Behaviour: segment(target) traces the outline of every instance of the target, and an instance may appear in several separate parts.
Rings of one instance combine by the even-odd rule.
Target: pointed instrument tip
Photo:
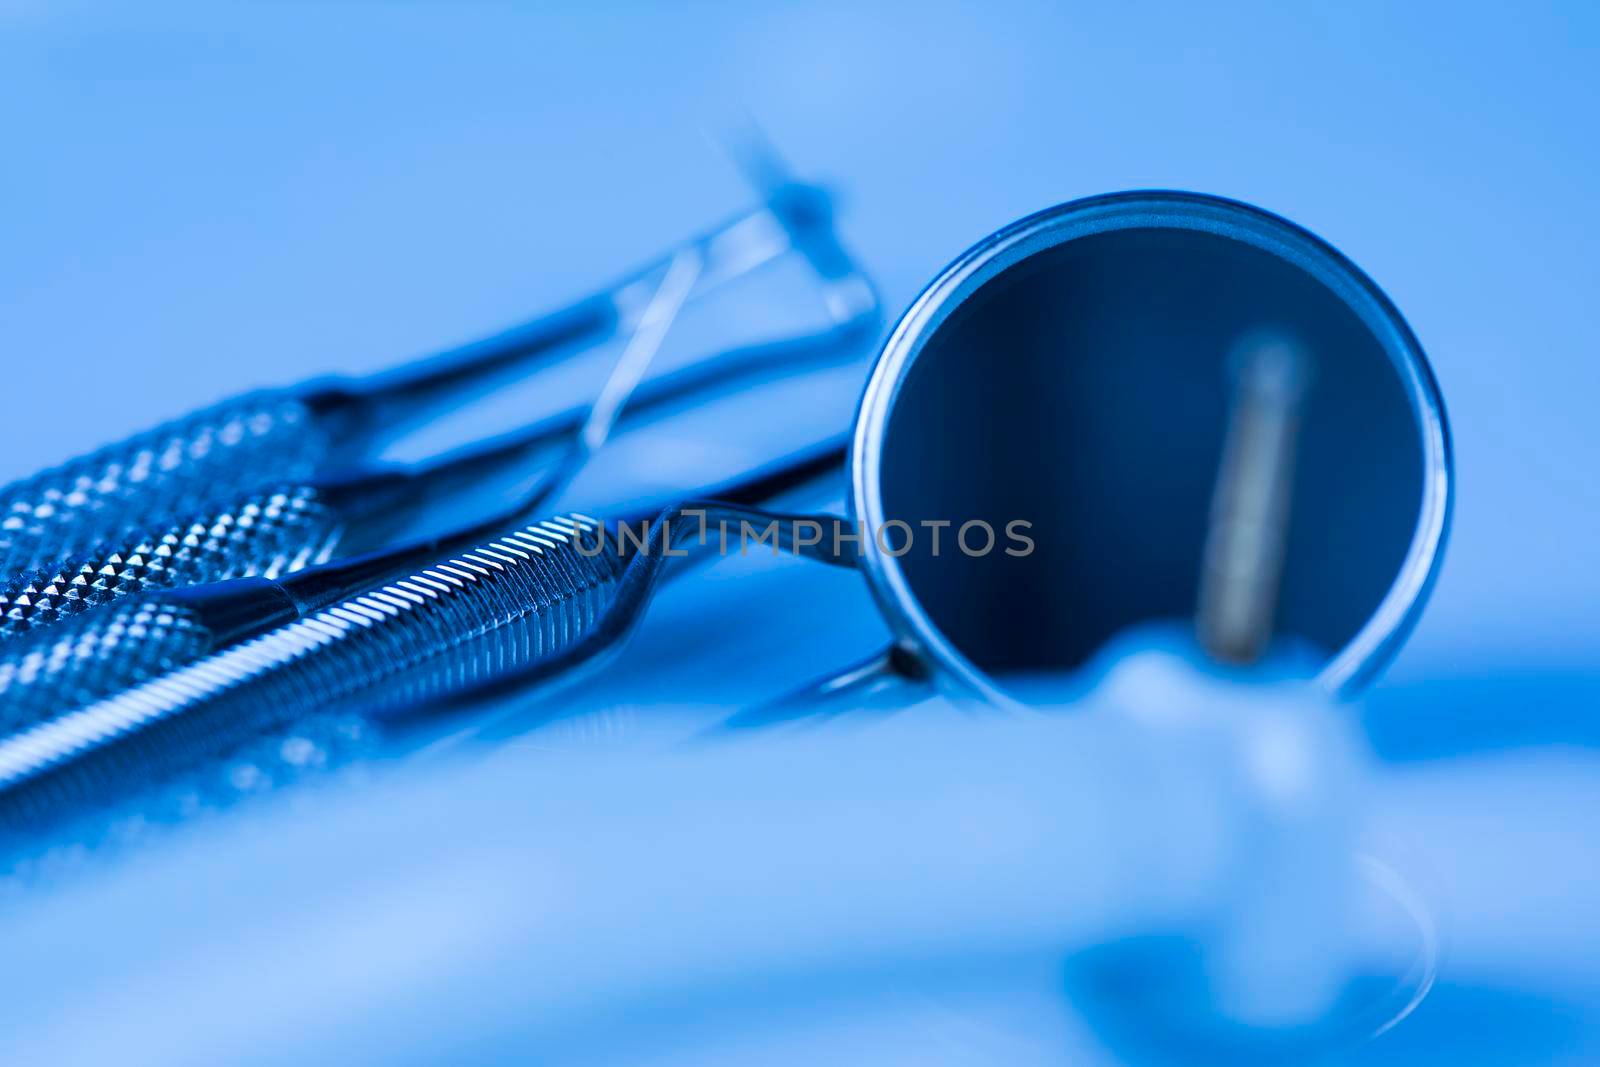
[[[764,129],[751,115],[747,115],[727,128],[717,137],[717,141],[743,175],[764,195],[769,196],[778,190],[794,182],[791,170]]]

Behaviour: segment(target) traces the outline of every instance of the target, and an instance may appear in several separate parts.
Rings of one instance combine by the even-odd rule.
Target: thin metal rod
[[[628,401],[637,390],[649,366],[689,296],[704,262],[696,251],[687,248],[674,257],[622,352],[594,397],[583,423],[563,456],[541,476],[538,486],[517,505],[521,511],[534,512],[563,490],[608,439]]]
[[[352,557],[284,577],[280,585],[295,601],[302,614],[319,609],[389,575],[424,563],[431,558],[455,553],[481,541],[505,527],[537,518],[540,510],[569,483],[607,439],[694,286],[703,260],[690,248],[674,257],[629,341],[597,393],[584,422],[561,458],[541,474],[537,482],[508,512],[486,518],[447,535],[406,546]]]
[[[621,521],[632,529],[646,521],[643,545],[629,546],[630,556],[609,604],[581,638],[547,656],[506,669],[433,702],[382,710],[382,718],[391,726],[411,725],[513,693],[529,696],[546,695],[550,688],[581,682],[613,659],[643,618],[670,561],[678,559],[709,558],[709,553],[693,551],[709,543],[701,539],[709,524],[748,521],[777,524],[777,548],[797,556],[841,567],[855,567],[854,558],[796,538],[796,531],[804,524],[822,525],[843,520],[829,514],[793,515],[767,510],[760,505],[775,497],[816,485],[839,474],[847,450],[843,440],[827,443],[804,460],[788,461],[738,487],[659,511],[654,519],[627,518]],[[603,540],[588,551],[604,548],[604,524],[596,535]]]
[[[313,385],[308,401],[315,409],[356,412],[353,427],[377,436],[459,404],[544,360],[582,346],[638,331],[659,288],[654,278],[687,256],[701,264],[685,300],[710,294],[726,283],[778,258],[793,247],[793,237],[771,203],[765,203],[726,224],[680,244],[662,259],[570,307],[443,354],[357,379],[329,379]]]
[[[648,425],[758,385],[858,360],[876,333],[876,323],[856,320],[811,334],[741,346],[644,381],[622,409],[617,426],[622,429]],[[589,417],[588,405],[581,404],[495,439],[473,442],[405,469],[407,499],[422,507],[431,507],[436,497],[447,497],[480,480],[528,468],[538,456],[553,457],[577,435]],[[376,480],[370,471],[359,471],[352,481],[360,493],[365,480]]]
[[[1274,330],[1248,334],[1234,350],[1235,376],[1232,410],[1213,499],[1202,570],[1196,622],[1198,639],[1209,655],[1220,662],[1248,664],[1260,659],[1272,637],[1287,539],[1300,411],[1311,373],[1311,359],[1296,339]]]
[[[685,251],[674,258],[635,331],[597,396],[576,440],[587,455],[605,444],[623,406],[635,390],[684,304],[701,270],[701,258],[691,251]]]

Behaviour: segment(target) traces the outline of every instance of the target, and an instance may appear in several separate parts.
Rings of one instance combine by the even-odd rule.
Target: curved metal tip
[[[748,113],[716,139],[742,173],[766,201],[771,212],[788,233],[792,248],[802,255],[825,284],[824,301],[831,319],[837,323],[877,321],[882,315],[881,299],[861,267],[840,243],[835,224],[836,197],[828,188],[799,180],[762,126]]]
[[[769,197],[786,186],[796,184],[792,170],[777,149],[775,143],[753,116],[746,113],[739,122],[722,133],[718,141],[747,180],[764,196]]]
[[[1235,388],[1275,399],[1285,404],[1297,404],[1305,396],[1315,377],[1315,364],[1309,352],[1301,341],[1288,331],[1275,327],[1263,327],[1249,331],[1237,341],[1229,355],[1229,373]]]

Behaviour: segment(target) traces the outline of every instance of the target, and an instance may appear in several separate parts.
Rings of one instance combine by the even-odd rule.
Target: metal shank
[[[0,741],[0,831],[28,834],[47,816],[168,775],[284,724],[346,706],[370,710],[429,700],[576,642],[604,611],[623,568],[612,547],[594,553],[596,523],[584,516],[546,520],[130,690]]]

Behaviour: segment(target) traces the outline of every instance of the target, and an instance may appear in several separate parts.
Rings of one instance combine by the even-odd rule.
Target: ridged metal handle
[[[594,625],[609,604],[624,567],[613,542],[600,538],[595,520],[574,516],[540,522],[411,576],[329,608],[139,686],[0,741],[0,827],[11,833],[29,834],[43,818],[159,779],[292,722],[333,711],[370,712],[427,701],[571,646]]]
[[[197,612],[185,605],[165,602],[160,598],[142,598],[111,605],[37,634],[0,646],[0,737],[6,737],[199,660],[214,651],[214,636]]]
[[[382,735],[369,721],[357,715],[330,713],[292,724],[248,741],[127,799],[0,856],[0,891],[42,884],[59,884],[62,879],[80,876],[156,839],[174,827],[229,813],[239,804],[298,784],[327,780],[331,772],[360,773],[361,761],[381,751]]]
[[[132,530],[150,529],[177,516],[198,514],[217,502],[238,499],[264,484],[302,481],[312,475],[327,451],[328,439],[307,406],[288,391],[264,391],[239,397],[163,424],[0,489],[0,575],[9,577],[46,567],[67,556]]]
[[[254,575],[275,577],[323,560],[336,545],[343,528],[339,514],[324,503],[315,487],[290,486],[253,494],[195,520],[176,523],[151,536],[143,536],[115,548],[101,547],[71,561],[15,578],[0,588],[0,650],[7,650],[11,641],[71,618],[87,610],[136,594]],[[106,670],[106,663],[85,663],[85,669]]]

